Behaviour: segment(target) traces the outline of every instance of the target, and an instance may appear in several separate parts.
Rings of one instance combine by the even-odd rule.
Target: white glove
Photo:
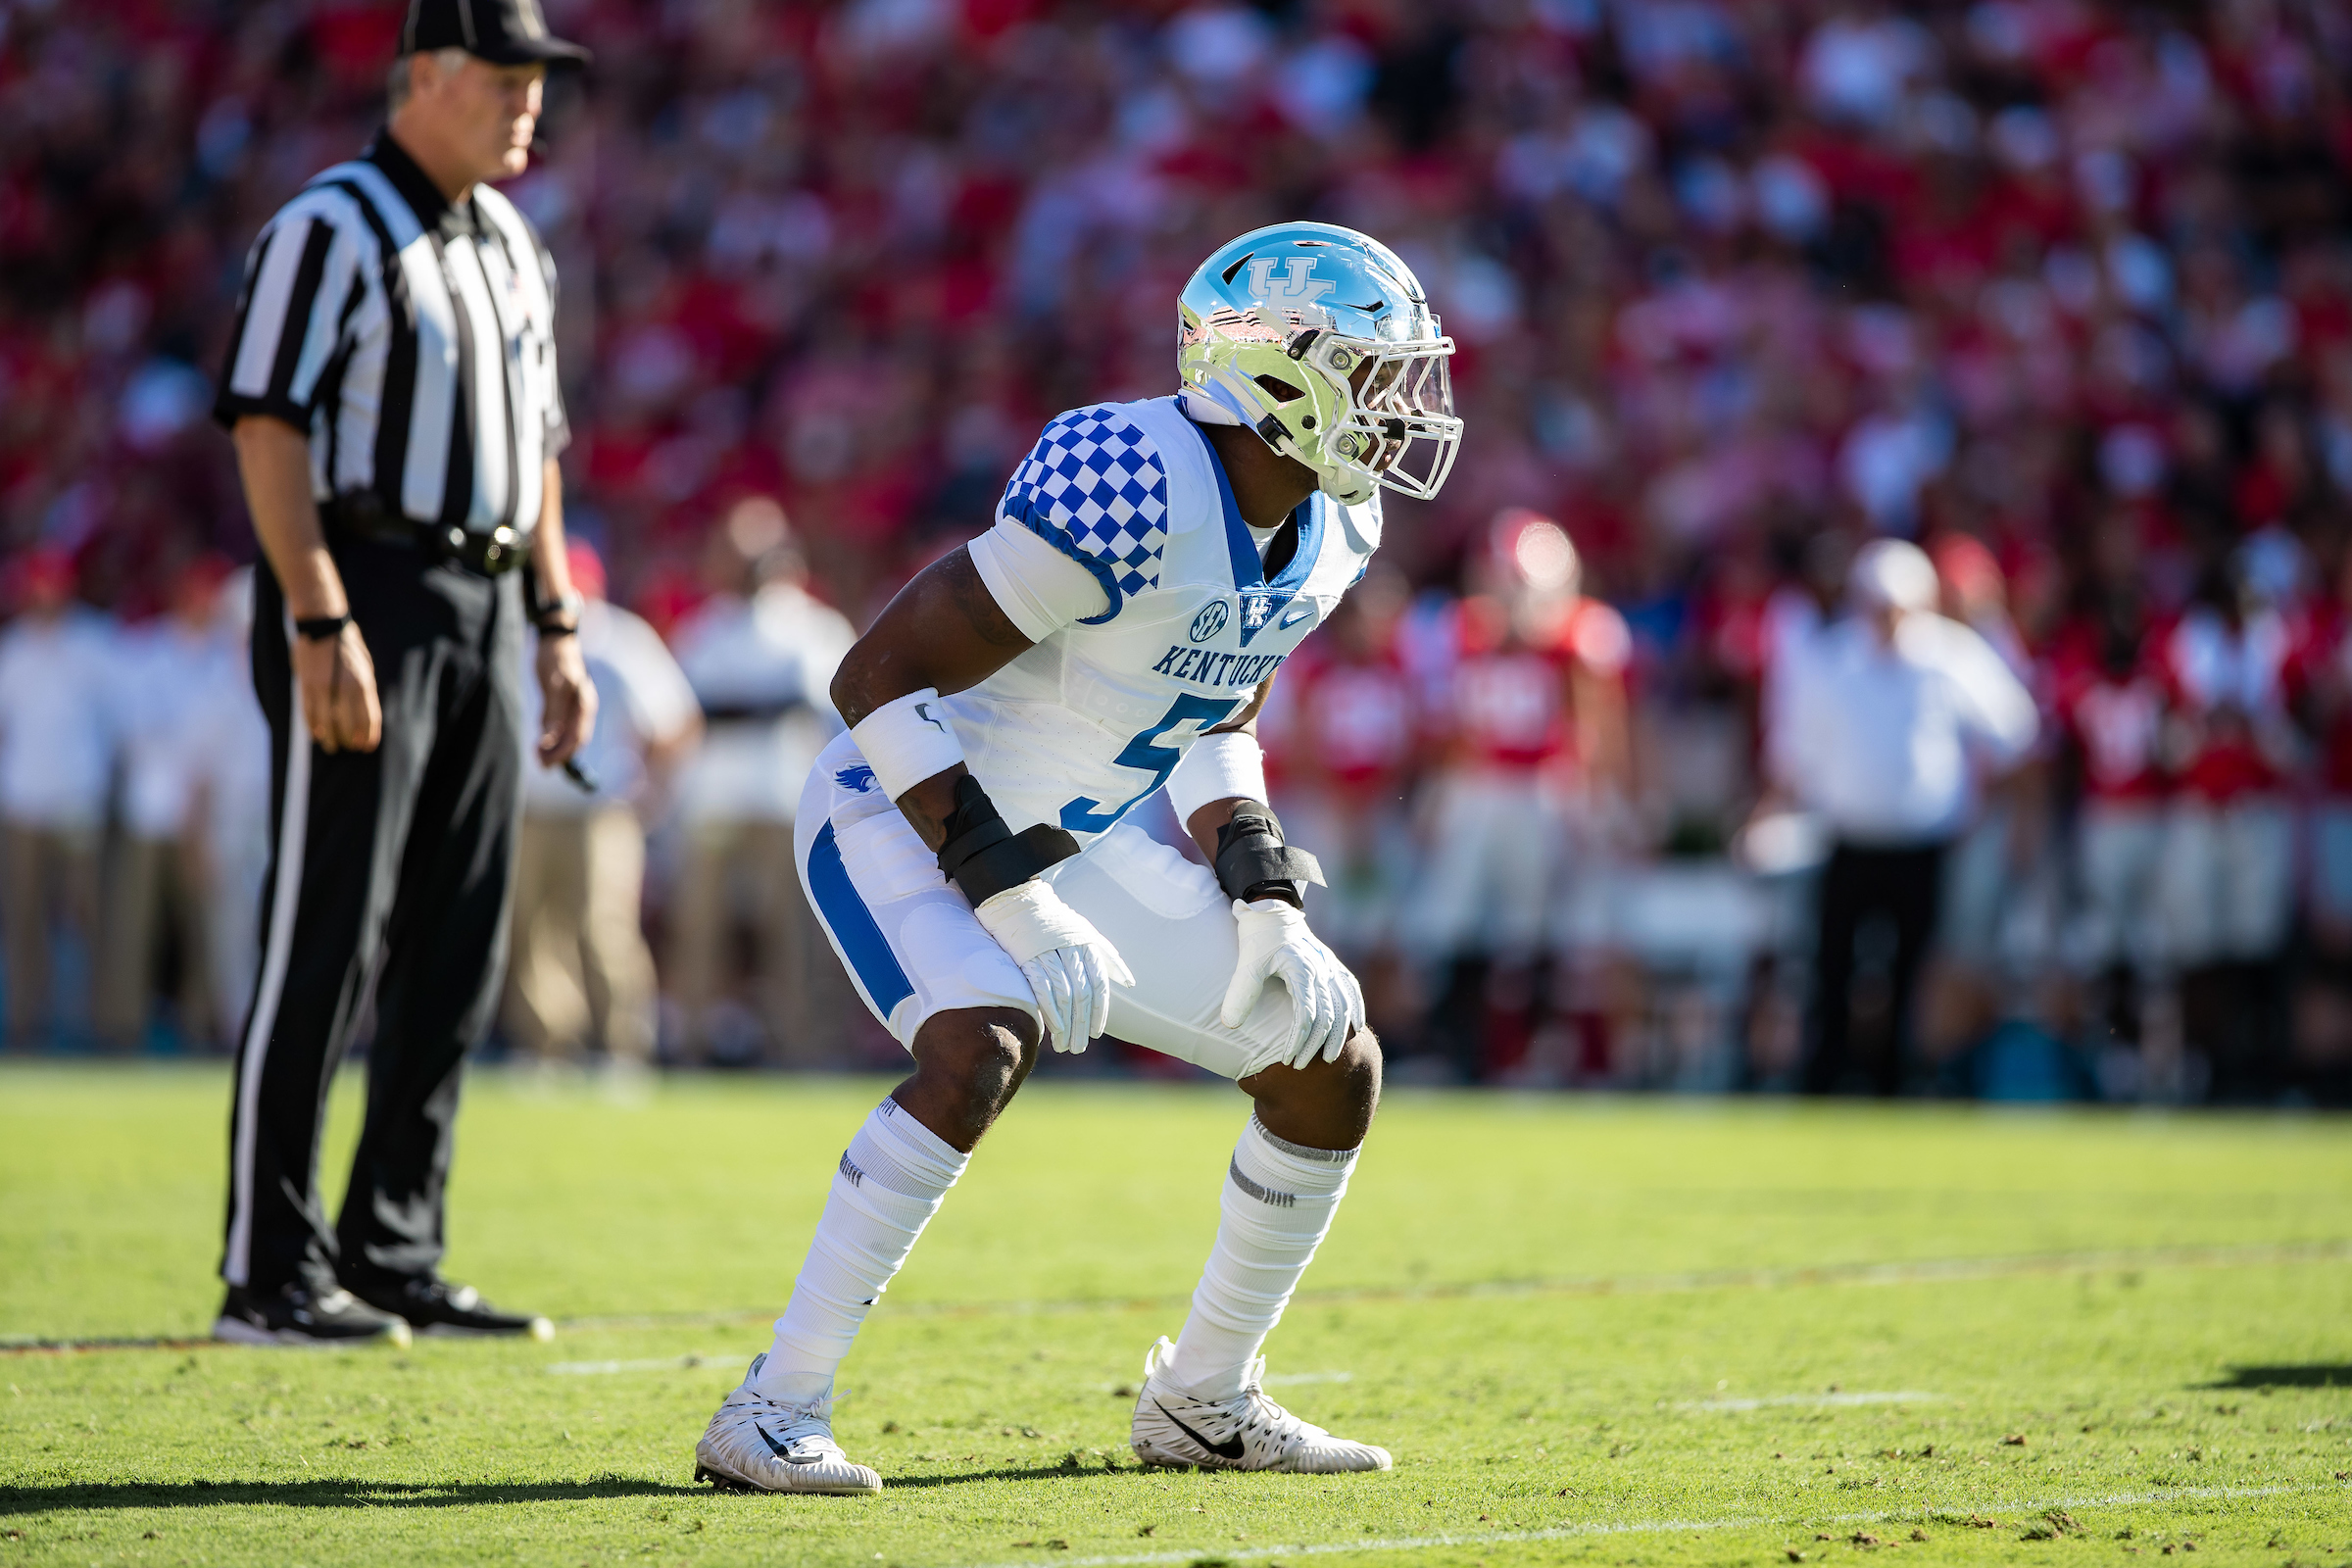
[[[1244,1024],[1267,979],[1280,979],[1292,995],[1295,1027],[1285,1059],[1294,1068],[1304,1069],[1320,1054],[1326,1061],[1336,1059],[1352,1032],[1364,1025],[1365,1007],[1359,984],[1340,959],[1308,927],[1302,911],[1285,901],[1270,899],[1232,905],[1239,929],[1240,958],[1222,1006],[1221,1020],[1228,1029]]]
[[[1106,1029],[1110,983],[1133,987],[1136,978],[1110,943],[1044,882],[1033,879],[995,894],[973,909],[985,929],[1018,964],[1033,993],[1044,1026],[1056,1052],[1083,1053],[1089,1041]]]

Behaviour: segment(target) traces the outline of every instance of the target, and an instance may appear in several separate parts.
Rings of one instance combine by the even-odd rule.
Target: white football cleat
[[[849,1461],[832,1435],[830,1396],[805,1407],[786,1406],[760,1395],[753,1386],[765,1359],[764,1352],[754,1359],[743,1383],[725,1397],[696,1448],[696,1482],[708,1480],[722,1490],[843,1494],[878,1493],[882,1480],[873,1468]]]
[[[1130,1446],[1148,1464],[1323,1474],[1390,1470],[1394,1461],[1386,1448],[1339,1438],[1288,1412],[1262,1392],[1263,1357],[1250,1363],[1240,1395],[1219,1402],[1198,1398],[1177,1389],[1162,1375],[1175,1347],[1163,1336],[1147,1354],[1145,1382],[1134,1411]]]

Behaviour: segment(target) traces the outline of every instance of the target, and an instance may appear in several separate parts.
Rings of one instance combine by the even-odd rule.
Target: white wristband
[[[1262,748],[1254,736],[1238,730],[1203,735],[1187,750],[1167,778],[1166,791],[1180,824],[1188,825],[1192,815],[1204,806],[1223,799],[1238,797],[1264,802],[1268,796]]]
[[[852,736],[887,795],[894,803],[920,782],[966,760],[938,690],[926,687],[877,708],[851,729]]]

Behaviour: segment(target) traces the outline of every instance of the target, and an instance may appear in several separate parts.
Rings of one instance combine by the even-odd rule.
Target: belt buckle
[[[484,538],[476,538],[460,526],[446,530],[447,547],[452,558],[474,567],[486,575],[499,575],[520,564],[522,545],[517,530],[502,524]]]

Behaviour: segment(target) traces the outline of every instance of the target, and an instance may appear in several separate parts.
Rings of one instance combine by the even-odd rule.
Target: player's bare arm
[[[879,708],[929,687],[946,696],[979,684],[1032,646],[990,593],[963,546],[929,565],[899,592],[845,658],[831,685],[831,697],[845,722],[855,727]],[[954,811],[954,782],[969,770],[960,762],[922,781],[899,798],[899,805],[927,846],[936,852],[944,844],[945,824]]]

